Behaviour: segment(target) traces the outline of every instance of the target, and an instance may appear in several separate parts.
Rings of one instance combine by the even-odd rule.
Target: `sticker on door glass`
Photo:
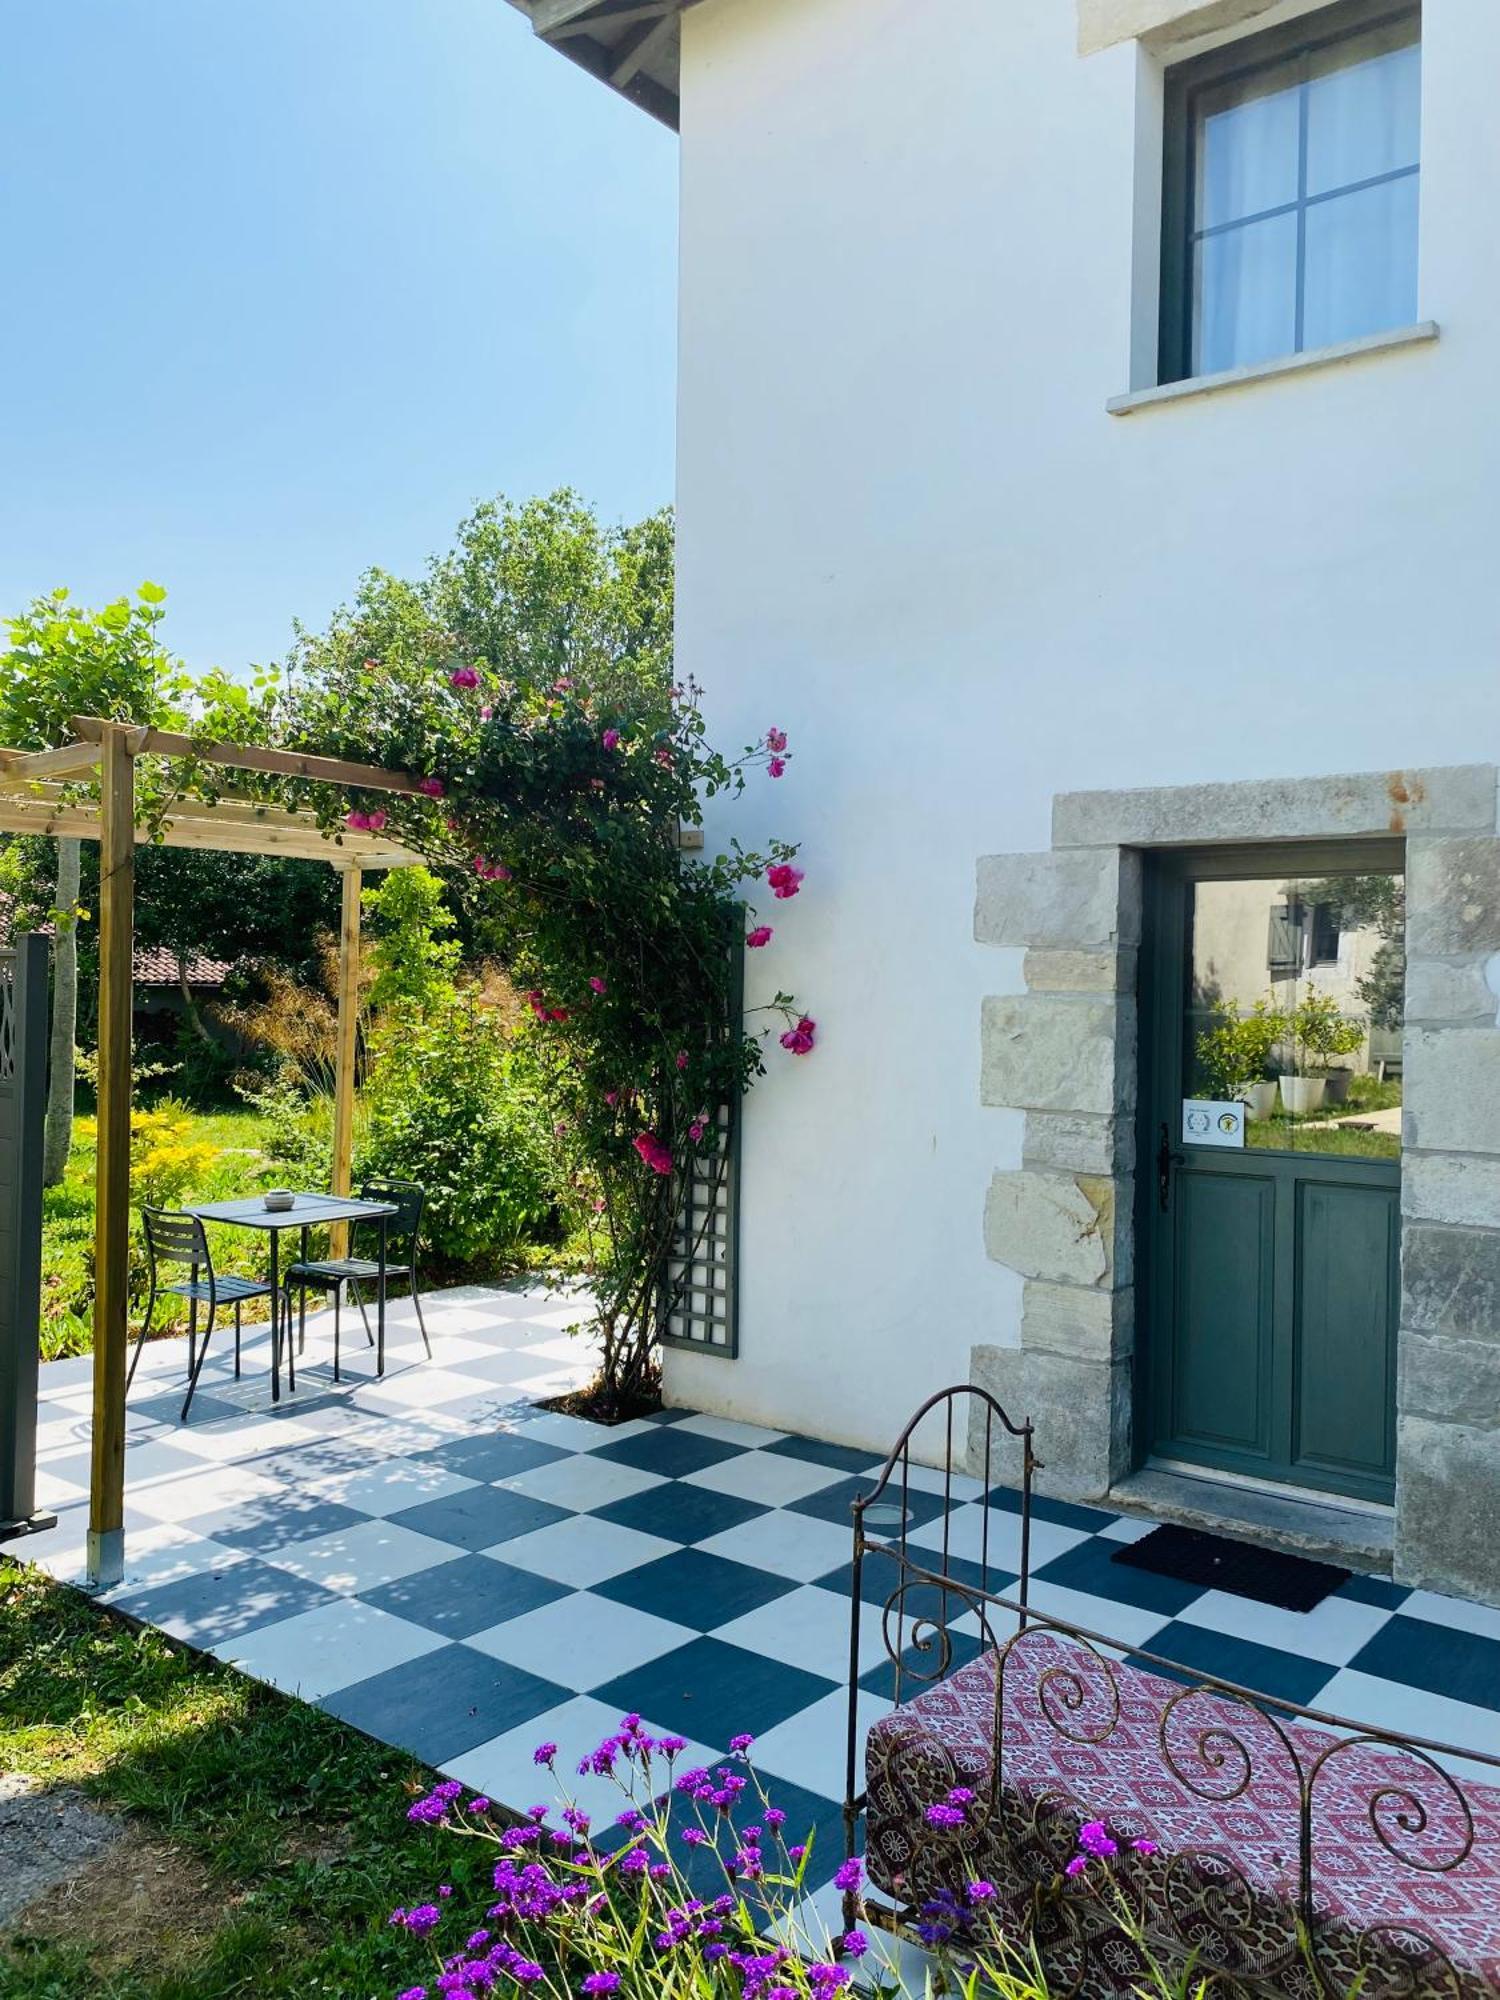
[[[1245,1144],[1244,1105],[1238,1102],[1195,1099],[1184,1099],[1183,1104],[1182,1138],[1184,1143],[1201,1146],[1243,1148]]]

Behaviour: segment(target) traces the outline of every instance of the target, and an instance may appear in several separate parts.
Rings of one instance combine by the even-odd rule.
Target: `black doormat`
[[[1161,1526],[1133,1544],[1121,1546],[1113,1561],[1207,1589],[1222,1590],[1289,1611],[1308,1612],[1348,1581],[1352,1573],[1340,1567],[1261,1548],[1180,1526]]]

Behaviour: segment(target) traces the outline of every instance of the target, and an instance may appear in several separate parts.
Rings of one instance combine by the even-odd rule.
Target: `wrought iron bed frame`
[[[1187,1849],[1165,1856],[1168,1892],[1161,1905],[1136,1910],[1150,1948],[1216,1995],[1274,1991],[1264,1983],[1297,1969],[1309,1992],[1344,2000],[1351,1990],[1320,1961],[1313,1818],[1321,1777],[1342,1755],[1366,1746],[1408,1759],[1407,1774],[1372,1783],[1363,1807],[1369,1832],[1386,1856],[1416,1877],[1451,1875],[1475,1853],[1475,1814],[1460,1780],[1439,1759],[1455,1759],[1491,1771],[1500,1787],[1500,1756],[1372,1727],[1230,1683],[1033,1608],[1030,1603],[1031,1506],[1038,1460],[1032,1423],[1016,1424],[987,1391],[957,1384],[930,1397],[911,1418],[868,1492],[854,1502],[845,1823],[846,1858],[856,1855],[860,1817],[866,1810],[858,1707],[864,1559],[876,1553],[895,1564],[895,1582],[878,1611],[885,1653],[894,1670],[894,1715],[909,1681],[919,1692],[943,1681],[955,1664],[952,1625],[957,1617],[977,1618],[981,1656],[993,1651],[996,1661],[989,1792],[968,1810],[977,1817],[961,1832],[923,1826],[921,1838],[955,1855],[1007,1809],[1002,1763],[1007,1667],[1041,1636],[1065,1642],[1078,1658],[1041,1669],[1033,1709],[1064,1745],[1105,1745],[1121,1721],[1117,1656],[1183,1684],[1165,1703],[1156,1734],[1164,1772],[1200,1800],[1222,1808],[1245,1796],[1258,1776],[1255,1751],[1221,1714],[1174,1745],[1173,1723],[1193,1701],[1207,1696],[1260,1720],[1295,1777],[1298,1800],[1294,1930],[1276,1961],[1248,1966],[1242,1954],[1205,1950],[1201,1921],[1190,1939],[1174,1905],[1174,1890],[1206,1861],[1224,1896],[1210,1928],[1234,1943],[1236,1902],[1251,1912],[1268,1891],[1250,1882],[1226,1853]],[[1343,1924],[1342,1944],[1355,1946],[1361,1959],[1360,2000],[1500,2000],[1500,1986],[1453,1963],[1413,1914],[1361,1929]],[[1008,1437],[1020,1446],[1020,1573],[1011,1595],[990,1588],[989,1505],[984,1503],[979,1586],[949,1571],[954,1473],[978,1482],[981,1501],[998,1485],[993,1450]],[[936,1413],[943,1426],[942,1547],[907,1553],[913,1434]],[[918,1907],[881,1901],[868,1889],[844,1894],[845,1926],[861,1921],[918,1943]],[[1437,1856],[1419,1856],[1413,1845],[1445,1810],[1459,1832]],[[893,1537],[870,1532],[869,1516],[897,1495],[902,1519]],[[955,1417],[966,1407],[965,1437],[976,1473],[954,1467]],[[1337,1738],[1314,1755],[1288,1732],[1302,1722]],[[1076,1721],[1090,1702],[1089,1676],[1107,1711],[1103,1726]],[[1206,1893],[1201,1875],[1183,1900],[1201,1917]],[[1060,1783],[1057,1798],[1083,1818],[1095,1816]],[[905,1600],[917,1590],[937,1607],[908,1613]],[[1413,1786],[1412,1766],[1438,1789],[1424,1798]],[[1016,1630],[1004,1641],[995,1636],[994,1612]]]

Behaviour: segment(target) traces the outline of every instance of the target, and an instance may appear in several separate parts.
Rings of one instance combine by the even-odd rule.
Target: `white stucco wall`
[[[1113,419],[1104,400],[1140,380],[1143,246],[1135,222],[1156,212],[1135,162],[1156,160],[1154,58],[1131,41],[1081,58],[1070,0],[704,0],[684,15],[679,596],[680,664],[705,684],[715,739],[738,745],[775,722],[791,733],[796,762],[732,812],[742,839],[777,830],[804,841],[805,891],[791,904],[764,903],[776,944],[748,960],[751,996],[790,986],[821,1024],[817,1054],[797,1061],[771,1046],[768,1078],[747,1104],[743,1162],[740,1362],[669,1356],[668,1394],[729,1413],[882,1445],[921,1396],[967,1374],[971,1345],[1018,1338],[1019,1281],[985,1259],[980,1220],[990,1173],[1018,1160],[1020,1117],[978,1105],[980,996],[1019,985],[1018,962],[970,942],[976,856],[1047,846],[1054,791],[1491,760],[1500,742],[1500,393],[1499,119],[1500,9],[1493,0],[1426,0],[1420,314],[1441,322],[1440,343]]]

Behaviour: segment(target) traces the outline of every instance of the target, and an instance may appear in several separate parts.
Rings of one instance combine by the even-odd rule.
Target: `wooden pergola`
[[[0,748],[0,831],[92,840],[100,843],[98,1083],[92,1452],[87,1567],[89,1584],[104,1588],[123,1577],[125,1420],[134,928],[134,855],[139,842],[323,860],[341,875],[333,1192],[349,1193],[352,1159],[361,886],[363,873],[419,864],[424,857],[379,833],[326,832],[310,814],[282,809],[230,792],[211,800],[184,795],[148,825],[137,822],[136,760],[151,757],[367,791],[413,794],[420,789],[412,776],[343,759],[200,739],[161,729],[75,716],[73,742],[35,753]],[[81,783],[97,786],[97,799],[78,793]]]

